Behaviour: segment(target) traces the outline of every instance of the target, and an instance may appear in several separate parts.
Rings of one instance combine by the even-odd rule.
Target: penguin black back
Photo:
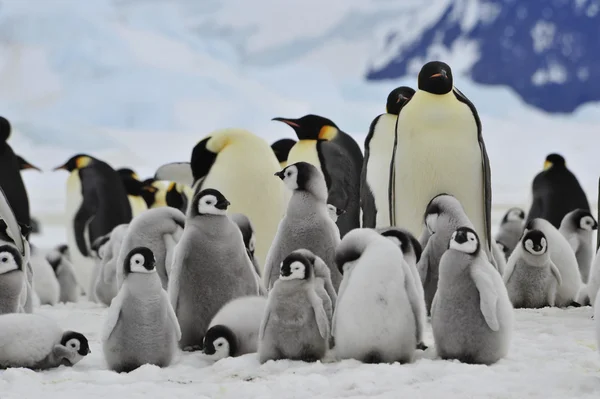
[[[192,152],[191,161],[190,165],[192,170],[192,174],[194,179],[194,183],[206,177],[208,174],[218,155],[207,149],[207,145],[211,137],[207,137],[200,141],[194,148]]]
[[[7,142],[11,132],[11,125],[7,119],[0,117],[0,186],[3,190],[18,222],[27,225],[31,225],[29,202],[27,192],[21,176],[21,170],[19,157],[14,152],[11,147]]]
[[[585,194],[576,177],[567,167],[564,157],[555,153],[547,155],[544,165],[544,170],[536,175],[532,184],[532,191],[533,201],[530,209],[527,215],[527,222],[537,218],[542,218],[547,220],[558,229],[565,214],[579,208],[585,210],[590,211],[589,203]]]

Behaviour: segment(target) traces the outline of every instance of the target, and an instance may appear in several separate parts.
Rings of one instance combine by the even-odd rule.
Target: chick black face
[[[221,192],[215,189],[209,189],[211,188],[200,191],[196,196],[196,202],[195,206],[199,215],[226,215],[227,210],[230,203]]]
[[[151,273],[155,272],[155,265],[156,261],[155,257],[153,253],[149,248],[145,247],[138,247],[131,250],[126,257],[124,264],[124,268],[125,274],[136,273]]]

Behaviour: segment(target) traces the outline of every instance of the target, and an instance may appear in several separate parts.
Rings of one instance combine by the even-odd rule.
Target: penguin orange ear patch
[[[86,156],[80,156],[82,157],[78,157],[75,162],[77,169],[81,169],[84,168],[90,164],[91,160],[91,158]]]
[[[545,161],[544,163],[543,170],[548,170],[551,166],[552,168],[552,163],[548,161]]]
[[[319,139],[326,140],[330,141],[331,140],[335,138],[338,132],[338,129],[332,126],[323,126],[320,130],[318,136]]]

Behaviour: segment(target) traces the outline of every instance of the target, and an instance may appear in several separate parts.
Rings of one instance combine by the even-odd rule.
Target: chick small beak
[[[282,171],[278,171],[280,172],[277,172],[273,175],[276,176],[283,180],[284,178],[284,172]]]

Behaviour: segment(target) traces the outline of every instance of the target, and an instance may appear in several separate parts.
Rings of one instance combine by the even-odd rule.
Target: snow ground
[[[107,308],[86,301],[74,304],[41,307],[37,312],[56,319],[62,327],[82,332],[90,341],[92,353],[72,368],[65,367],[38,373],[24,369],[10,369],[0,373],[0,398],[4,399],[147,398],[268,398],[394,398],[403,397],[416,399],[508,398],[579,399],[596,398],[600,389],[600,356],[596,348],[591,308],[516,310],[516,329],[509,355],[493,366],[470,365],[437,359],[433,347],[421,353],[417,361],[408,365],[363,365],[356,361],[311,364],[292,361],[269,362],[261,366],[255,354],[225,359],[213,364],[202,359],[200,354],[191,353],[181,354],[171,366],[165,369],[147,365],[127,374],[118,374],[108,370],[104,362],[99,336]],[[425,337],[426,344],[433,346],[432,328],[428,327]]]

